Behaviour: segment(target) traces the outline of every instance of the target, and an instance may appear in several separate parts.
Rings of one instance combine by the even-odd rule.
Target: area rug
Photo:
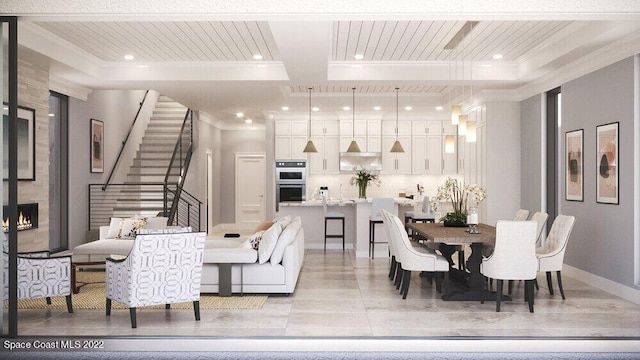
[[[79,271],[77,274],[77,283],[84,284],[80,289],[80,293],[72,295],[73,306],[74,310],[90,310],[105,309],[105,283],[104,285],[105,273],[102,271]],[[202,294],[200,300],[200,309],[207,309],[228,310],[243,309],[261,309],[267,300],[269,296],[258,296],[252,295],[221,297],[214,295]],[[36,299],[22,299],[18,301],[18,309],[58,309],[67,310],[65,297],[61,296],[52,298],[52,305],[47,305],[44,298]],[[170,304],[172,309],[180,309],[193,310],[193,306],[192,302]],[[112,309],[126,309],[126,307],[116,301],[112,301]],[[141,307],[139,309],[165,309],[165,304],[161,305]],[[4,301],[4,309],[8,309],[8,301]]]

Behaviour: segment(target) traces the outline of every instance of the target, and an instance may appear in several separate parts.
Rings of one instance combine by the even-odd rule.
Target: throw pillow
[[[192,232],[192,228],[190,227],[186,227],[184,228],[176,228],[154,229],[148,229],[150,228],[138,229],[136,232],[137,235],[141,235],[170,234],[184,233],[188,233]]]
[[[237,247],[240,248],[258,250],[259,244],[265,231],[263,230],[262,230],[255,233],[248,238],[242,243]]]
[[[145,228],[146,222],[146,218],[140,219],[135,219],[130,218],[124,219],[121,223],[120,230],[116,238],[119,239],[134,239],[138,230]]]
[[[168,217],[150,217],[145,220],[147,221],[146,226],[147,229],[163,229],[167,228]]]
[[[270,258],[277,242],[278,238],[282,231],[281,226],[277,224],[272,225],[269,229],[265,231],[259,244],[258,251],[258,260],[259,264],[263,264],[267,262]]]
[[[291,221],[291,217],[292,216],[289,215],[285,216],[276,220],[277,223],[280,224],[282,230],[284,230]]]
[[[118,235],[120,231],[121,222],[125,219],[119,218],[111,218],[110,224],[109,227],[106,238],[111,239],[115,239]]]
[[[275,222],[271,221],[263,221],[254,231],[254,232],[265,231],[270,228],[273,224]]]
[[[288,226],[284,229],[278,239],[270,259],[272,266],[274,266],[278,264],[282,261],[286,247],[292,243],[295,239],[297,235],[301,228],[301,221],[300,217],[296,217],[295,219],[290,222]]]

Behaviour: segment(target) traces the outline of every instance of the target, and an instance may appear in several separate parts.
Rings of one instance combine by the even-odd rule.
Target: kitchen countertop
[[[340,200],[334,199],[327,200],[327,206],[352,206],[358,203],[371,203],[372,199],[371,198],[365,199],[345,199]],[[308,200],[310,201],[298,202],[281,202],[278,206],[289,206],[294,207],[305,206],[315,207],[313,206],[322,207],[322,200]],[[399,205],[406,206],[412,206],[417,205],[418,201],[414,199],[402,198],[394,198],[394,202]]]

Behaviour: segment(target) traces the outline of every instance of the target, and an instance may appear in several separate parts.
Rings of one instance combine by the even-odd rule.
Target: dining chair
[[[432,210],[430,201],[428,196],[425,196],[422,203],[421,211],[409,211],[405,212],[405,224],[412,222],[435,222],[435,214]],[[410,237],[414,240],[414,232],[412,232]],[[407,227],[407,231],[409,230]]]
[[[527,220],[530,212],[528,211],[530,210],[520,209],[516,212],[516,213],[513,220],[516,221],[523,221]]]
[[[399,271],[397,270],[401,269],[401,264],[397,249],[397,245],[392,237],[390,228],[391,224],[387,219],[385,213],[382,213],[383,219],[383,227],[387,238],[389,243],[390,262],[389,279],[395,283],[396,279],[398,279],[397,283],[399,284],[399,280],[400,276],[398,276]],[[399,285],[396,287],[399,288]]]
[[[375,252],[375,243],[387,243],[385,242],[375,242],[375,224],[383,224],[383,219],[381,211],[384,210],[391,212],[394,211],[395,205],[393,198],[373,198],[371,208],[371,214],[369,222],[369,256],[374,260]]]
[[[554,295],[551,277],[551,272],[556,270],[557,276],[558,284],[563,301],[565,297],[562,284],[561,273],[567,244],[575,222],[575,216],[558,215],[554,221],[544,244],[536,249],[537,264],[539,272],[546,272],[547,282],[550,294]]]
[[[502,296],[503,280],[525,280],[525,299],[528,303],[530,312],[534,312],[533,282],[536,277],[537,267],[535,248],[536,223],[532,221],[511,221],[499,220],[496,226],[496,237],[494,251],[491,256],[482,260],[480,271],[483,275],[497,280],[496,305],[496,312],[500,312],[500,308]],[[480,302],[484,303],[484,299]]]
[[[548,214],[545,212],[535,212],[532,216],[530,220],[535,221],[537,225],[536,247],[540,246],[542,232],[546,223],[548,219]]]
[[[397,251],[400,258],[400,265],[402,270],[401,289],[402,299],[406,299],[409,289],[412,271],[427,272],[436,273],[436,291],[443,292],[443,285],[448,279],[449,263],[446,258],[422,246],[413,246],[409,239],[403,223],[398,217],[383,209],[382,213],[384,218],[389,224],[389,230]]]

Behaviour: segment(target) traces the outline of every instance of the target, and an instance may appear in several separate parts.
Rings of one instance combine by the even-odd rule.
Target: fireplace
[[[18,231],[29,230],[38,228],[38,203],[31,203],[27,204],[18,204],[18,212],[17,229]],[[8,232],[9,225],[8,214],[8,206],[4,205],[3,208],[3,220],[2,225],[4,233]]]

